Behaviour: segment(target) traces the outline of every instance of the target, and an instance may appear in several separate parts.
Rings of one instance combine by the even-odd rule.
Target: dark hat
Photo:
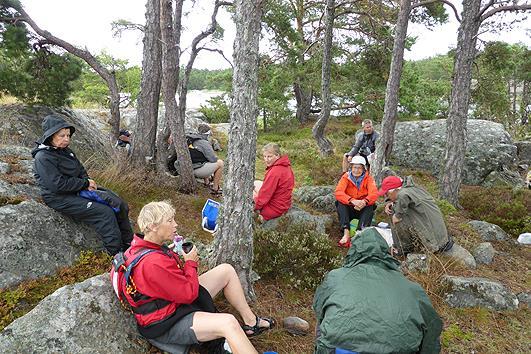
[[[199,134],[206,134],[212,130],[208,124],[203,124],[203,123],[198,125],[197,130]]]
[[[52,114],[45,117],[42,123],[43,135],[38,141],[38,143],[43,144],[54,134],[60,130],[65,128],[69,128],[71,135],[75,132],[75,128],[58,115],[56,114]]]

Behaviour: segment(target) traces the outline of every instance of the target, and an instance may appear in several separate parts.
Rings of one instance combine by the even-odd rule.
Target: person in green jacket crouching
[[[338,348],[361,353],[440,353],[439,337],[442,329],[442,322],[421,286],[405,278],[399,270],[399,262],[389,254],[387,243],[375,228],[367,228],[352,240],[352,244],[346,256],[343,266],[328,273],[321,285],[317,288],[314,298],[313,306],[317,319],[317,339],[315,347],[315,354],[331,354]]]

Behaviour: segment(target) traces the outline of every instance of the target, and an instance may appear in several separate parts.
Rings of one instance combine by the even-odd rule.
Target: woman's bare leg
[[[238,354],[255,354],[257,352],[249,340],[236,319],[233,315],[224,313],[194,312],[193,323],[192,328],[199,342],[203,342],[220,338],[225,338],[230,346],[233,353]]]
[[[233,267],[228,264],[221,264],[199,276],[199,283],[208,290],[211,296],[214,297],[222,290],[227,300],[240,314],[243,320],[246,325],[254,326],[256,323],[256,316],[250,308],[245,298],[243,290],[239,279]],[[269,323],[267,321],[261,320],[259,326],[262,327],[268,327]]]
[[[219,159],[218,159],[216,163],[218,166],[218,167],[214,173],[213,178],[213,183],[212,188],[215,190],[219,190],[223,174],[223,170],[224,164],[223,160]]]

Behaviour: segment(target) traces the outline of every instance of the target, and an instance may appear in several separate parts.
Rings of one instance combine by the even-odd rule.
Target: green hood
[[[373,262],[377,262],[392,270],[398,270],[399,266],[399,262],[388,253],[389,247],[386,241],[378,232],[375,228],[371,227],[363,230],[359,235],[352,239],[352,244],[345,258],[343,267],[350,268],[362,263]]]

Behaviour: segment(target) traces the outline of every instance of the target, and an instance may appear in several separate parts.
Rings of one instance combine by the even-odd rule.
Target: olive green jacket
[[[397,199],[394,203],[393,207],[394,215],[400,219],[400,222],[391,226],[395,245],[397,248],[402,249],[406,252],[421,252],[425,249],[431,252],[436,252],[445,248],[450,241],[442,214],[433,197],[427,192],[421,188],[415,186],[411,176],[405,178],[402,188],[398,192]]]

